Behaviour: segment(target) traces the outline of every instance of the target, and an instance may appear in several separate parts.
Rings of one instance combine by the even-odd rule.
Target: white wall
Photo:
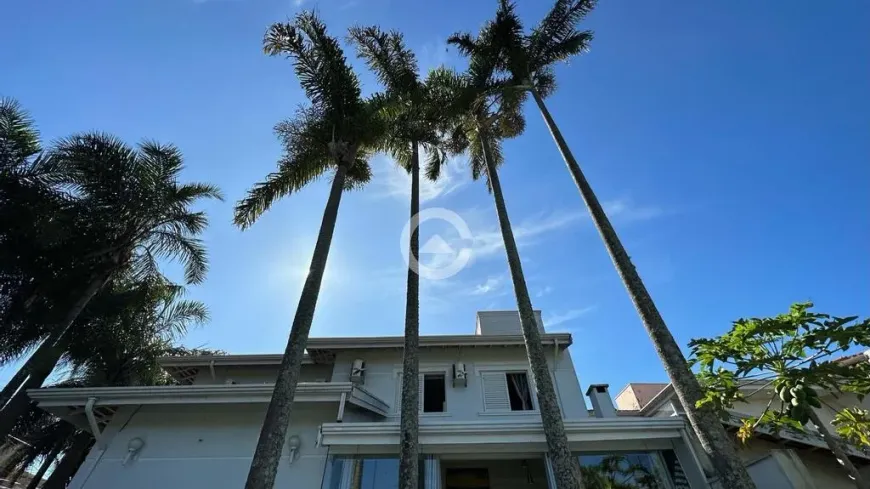
[[[448,420],[464,421],[478,419],[483,409],[482,393],[476,367],[502,364],[528,367],[524,346],[511,347],[502,347],[425,349],[420,352],[421,373],[431,369],[443,369],[448,375],[446,398],[446,414],[421,414],[422,423],[427,419]],[[359,357],[367,362],[364,388],[390,405],[394,414],[398,416],[398,389],[397,372],[401,371],[402,354],[400,350],[362,350],[341,352],[337,355],[332,379],[336,382],[348,381],[353,360]],[[587,407],[569,353],[564,349],[560,348],[558,361],[554,369],[554,348],[548,348],[546,352],[549,367],[553,375],[565,419],[588,418]],[[468,374],[467,387],[454,388],[450,378],[452,365],[457,362],[465,363]],[[506,414],[500,416],[528,416],[528,414]],[[486,415],[489,420],[492,413]]]
[[[234,404],[189,406],[143,406],[130,417],[119,411],[106,434],[110,439],[105,453],[94,448],[74,479],[70,489],[152,489],[156,488],[175,489],[243,487],[265,413],[266,405]],[[286,447],[279,468],[277,488],[319,488],[328,449],[314,447],[320,424],[335,420],[335,405],[297,404],[292,417],[288,435],[299,435],[303,444],[295,464],[289,465]],[[122,462],[127,453],[128,442],[137,436],[145,441],[145,446],[135,460],[123,467]]]

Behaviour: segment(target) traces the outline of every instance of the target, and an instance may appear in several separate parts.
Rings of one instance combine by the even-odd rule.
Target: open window
[[[507,388],[510,406],[510,411],[529,411],[534,410],[528,377],[527,373],[522,372],[505,373],[506,378]]]
[[[422,401],[422,413],[440,413],[445,411],[446,391],[446,379],[444,373],[438,373],[428,374],[422,374],[422,380],[421,385],[422,391],[421,395]]]

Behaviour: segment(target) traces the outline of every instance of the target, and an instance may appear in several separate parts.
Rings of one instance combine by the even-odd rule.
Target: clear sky
[[[548,103],[678,341],[725,332],[733,318],[781,313],[794,301],[813,300],[824,313],[870,315],[870,233],[868,229],[870,166],[870,4],[858,0],[816,1],[679,1],[665,2],[602,2],[584,24],[596,32],[591,52],[558,69],[559,90]],[[475,30],[495,11],[495,1],[293,0],[33,0],[6,2],[0,34],[0,95],[17,97],[33,114],[47,140],[90,128],[112,132],[132,143],[147,137],[179,145],[187,159],[185,178],[219,184],[228,200],[206,206],[213,222],[205,236],[212,260],[208,281],[189,294],[209,304],[213,321],[187,337],[186,344],[242,352],[282,352],[325,203],[326,181],[281,202],[245,233],[231,226],[232,204],[273,168],[281,150],[271,128],[304,100],[288,61],[261,54],[261,37],[269,24],[315,6],[337,36],[356,23],[402,29],[425,70],[443,63],[462,67],[462,59],[443,42],[455,30]],[[665,375],[540,116],[529,105],[527,133],[507,143],[502,181],[535,307],[542,310],[548,330],[574,333],[572,352],[582,384],[609,382],[616,391],[627,381],[664,381]],[[399,238],[407,217],[407,178],[384,157],[377,157],[372,184],[344,198],[312,335],[401,335],[403,327],[405,276]],[[472,182],[461,158],[448,170],[443,181],[424,187],[425,207],[444,207],[462,215],[475,237],[471,264],[450,279],[423,282],[421,324],[423,334],[472,333],[476,310],[515,308],[491,198],[481,182]],[[522,0],[518,9],[529,27],[540,18],[550,2]],[[436,234],[455,239],[441,222],[423,228],[423,242]],[[363,65],[354,59],[368,93],[378,87]]]

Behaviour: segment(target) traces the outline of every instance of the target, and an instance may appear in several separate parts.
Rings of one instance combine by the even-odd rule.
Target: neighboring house
[[[28,391],[40,407],[94,433],[98,441],[71,483],[72,489],[243,488],[281,355],[228,355],[166,358],[162,365],[183,385],[155,387],[87,388],[47,388]],[[420,340],[421,399],[419,440],[423,457],[420,488],[539,489],[551,488],[545,441],[516,311],[479,312],[474,335],[422,336]],[[310,338],[275,487],[299,489],[387,489],[397,487],[402,337]],[[570,445],[587,470],[639,489],[704,489],[708,486],[682,417],[617,417],[605,385],[594,385],[588,390],[595,416],[589,416],[568,348],[573,343],[570,333],[542,334]]]
[[[776,434],[761,430],[738,451],[760,489],[852,489],[856,486],[848,477],[828,448],[825,442],[810,422],[805,433],[786,431]],[[629,383],[615,398],[618,414],[622,417],[668,418],[682,417],[684,411],[671,385],[663,383]],[[822,408],[816,410],[821,420],[830,422],[837,411],[850,406],[870,407],[870,398],[860,403],[854,395],[830,392],[820,392]],[[731,411],[731,418],[723,423],[735,432],[744,417],[761,415],[773,393],[769,388],[761,395],[749,396],[749,402],[736,405],[736,410]],[[849,459],[870,478],[870,455],[851,447]],[[712,475],[712,467],[692,435],[692,440],[706,472]],[[855,363],[868,360],[868,356],[862,353],[837,360],[846,363]],[[747,394],[757,391],[759,386],[748,385],[740,388]]]

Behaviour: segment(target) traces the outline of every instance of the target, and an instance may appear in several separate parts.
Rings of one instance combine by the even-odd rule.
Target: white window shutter
[[[399,413],[401,412],[402,397],[403,381],[403,375],[400,371],[397,375],[398,377],[397,396],[397,405],[396,412]],[[423,394],[424,396],[423,381],[424,379],[423,374],[419,374],[418,391],[418,412],[423,413]]]
[[[419,373],[418,380],[418,412],[423,413],[424,389],[424,375]]]
[[[510,410],[510,402],[507,389],[506,377],[504,372],[481,372],[481,383],[483,391],[484,401],[484,411],[505,411]]]

